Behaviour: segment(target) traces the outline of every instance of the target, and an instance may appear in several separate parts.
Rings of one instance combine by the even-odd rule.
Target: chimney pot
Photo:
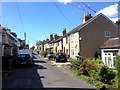
[[[64,36],[66,33],[66,28],[63,28],[62,32],[62,36]]]

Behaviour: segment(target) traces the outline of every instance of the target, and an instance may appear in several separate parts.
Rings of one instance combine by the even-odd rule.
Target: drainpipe
[[[69,58],[70,56],[70,35],[68,35],[69,43],[68,41],[69,45],[68,47],[69,49]]]
[[[82,49],[81,45],[82,37],[81,36],[80,29],[78,29],[79,35],[79,47],[80,57],[81,55],[81,49],[82,51],[81,47]]]

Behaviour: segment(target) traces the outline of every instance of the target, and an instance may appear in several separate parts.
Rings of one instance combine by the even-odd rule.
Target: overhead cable
[[[16,2],[17,7],[18,11],[18,16],[19,14],[20,21],[22,28],[22,29],[25,34],[25,31],[22,19],[20,9],[18,2]]]
[[[54,3],[55,6],[62,15],[69,23],[70,25],[74,27],[74,26],[71,22],[64,14],[60,8],[59,8],[55,2]]]
[[[83,2],[82,1],[82,0],[79,1],[89,9],[93,11],[95,14],[96,12],[96,11],[92,9],[92,8]]]

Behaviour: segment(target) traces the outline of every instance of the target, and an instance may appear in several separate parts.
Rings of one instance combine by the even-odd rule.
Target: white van
[[[18,54],[28,54],[32,57],[30,58],[33,58],[32,51],[31,49],[20,49],[22,50],[18,50]]]

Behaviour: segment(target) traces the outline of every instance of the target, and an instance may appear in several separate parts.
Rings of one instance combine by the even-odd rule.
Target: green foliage
[[[77,70],[73,69],[72,72],[73,75],[78,77],[79,75],[79,70]]]
[[[70,62],[76,61],[76,60],[70,57],[68,58]]]
[[[99,72],[95,70],[90,70],[89,73],[90,77],[94,78],[94,79],[98,80],[98,76]]]
[[[45,51],[40,55],[46,57],[48,52],[46,51]]]
[[[88,76],[94,77],[95,75],[97,77],[98,76],[98,72],[96,71],[100,71],[97,69],[99,69],[102,64],[103,66],[103,64],[102,60],[98,59],[87,59],[83,60],[83,59],[77,61],[72,59],[71,60],[71,66],[70,64],[71,69],[77,69],[78,70],[80,75],[82,74]],[[91,70],[92,70],[92,71],[91,72]],[[94,72],[94,73],[93,74],[93,72]]]
[[[78,77],[83,80],[84,80],[88,83],[95,86],[97,88],[103,88],[105,86],[106,87],[104,83],[103,85],[103,83],[93,79],[93,78],[82,75]]]
[[[86,60],[84,60],[81,64],[80,66],[87,70],[95,70],[96,68],[96,67],[93,62]]]
[[[35,46],[32,46],[30,49],[34,50],[35,48]]]
[[[117,71],[117,75],[116,84],[119,89],[120,87],[120,56],[116,56],[115,61],[115,68]]]
[[[74,75],[81,78],[91,84],[97,87],[97,88],[101,88],[112,87],[112,85],[115,83],[113,82],[116,75],[115,71],[113,69],[109,68],[103,64],[102,60],[98,59],[91,58],[93,59],[77,60],[79,61],[73,60],[71,58],[71,64],[70,66]],[[107,83],[106,85],[103,83]]]
[[[108,66],[103,66],[100,71],[99,75],[99,79],[103,82],[105,83],[109,83],[114,79],[116,75],[114,71],[110,68],[106,67]]]
[[[74,60],[72,61],[71,62],[70,68],[72,69],[76,69],[79,70],[80,69],[80,65],[82,61],[83,60],[77,60],[79,61]]]

